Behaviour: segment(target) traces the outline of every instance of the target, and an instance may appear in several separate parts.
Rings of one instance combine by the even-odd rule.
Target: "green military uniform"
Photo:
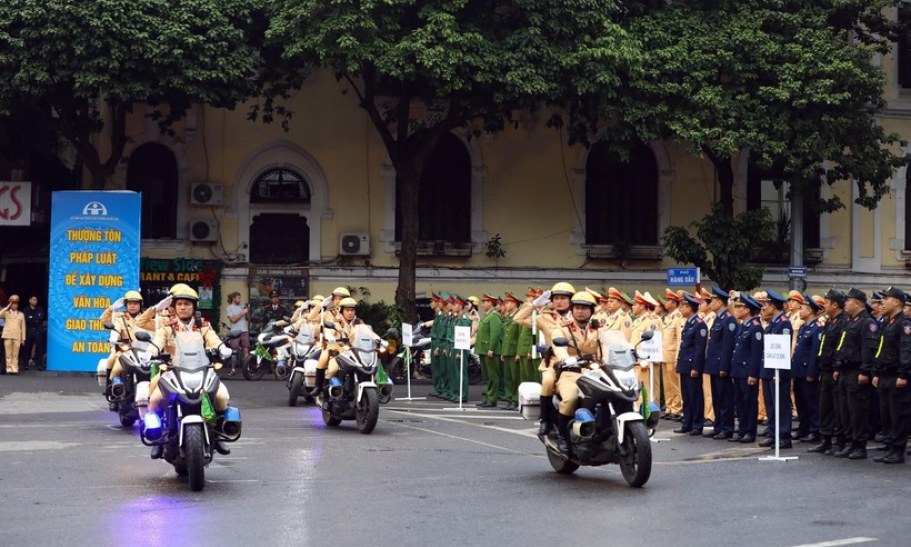
[[[443,373],[441,365],[442,361],[442,351],[441,347],[442,343],[443,333],[445,329],[445,313],[442,311],[437,311],[430,330],[431,346],[431,372],[433,384],[433,390],[430,394],[431,397],[441,397],[445,390],[443,380]]]
[[[462,312],[457,316],[453,316],[448,330],[449,338],[450,367],[449,372],[450,399],[454,402],[459,402],[460,390],[460,377],[461,379],[461,392],[462,402],[467,402],[468,394],[468,373],[467,369],[470,357],[470,350],[460,350],[454,348],[455,332],[455,327],[471,327],[472,323],[471,318]]]
[[[502,322],[500,316],[495,310],[491,310],[479,321],[475,344],[475,351],[480,358],[485,379],[484,402],[496,406],[499,390],[499,371]],[[483,298],[488,301],[488,295]],[[493,356],[488,355],[492,352]]]
[[[440,394],[443,399],[453,399],[457,396],[452,394],[452,389],[454,383],[451,378],[452,358],[452,348],[454,339],[453,322],[453,317],[451,313],[445,313],[441,319],[441,323],[440,366],[441,386],[442,390]]]
[[[518,343],[521,327],[512,321],[516,311],[511,314],[506,316],[503,321],[503,332],[501,348],[502,360],[504,367],[505,393],[506,399],[510,406],[515,407],[518,403],[518,396],[517,389],[521,379],[520,370],[520,363],[517,359],[517,351]]]
[[[540,359],[532,359],[531,356],[534,339],[532,329],[528,327],[520,326],[517,340],[516,351],[519,358],[519,383],[526,382],[540,382],[540,378],[538,368],[540,363]]]

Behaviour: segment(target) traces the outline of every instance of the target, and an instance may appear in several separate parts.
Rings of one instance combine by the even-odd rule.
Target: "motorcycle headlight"
[[[201,389],[204,376],[204,371],[197,371],[195,372],[183,372],[181,375],[181,380],[185,388],[189,391],[197,391]]]
[[[626,390],[630,390],[638,387],[638,379],[634,370],[619,370],[615,369],[613,372],[621,387]]]

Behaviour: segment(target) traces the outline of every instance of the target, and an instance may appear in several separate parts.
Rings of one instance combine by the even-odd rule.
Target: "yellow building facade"
[[[252,267],[307,267],[310,294],[325,294],[338,285],[370,288],[371,300],[392,301],[398,275],[395,208],[395,174],[381,141],[356,99],[326,70],[313,75],[289,105],[294,114],[287,132],[279,125],[248,121],[246,106],[230,111],[197,106],[168,136],[143,112],[136,112],[128,123],[128,149],[108,189],[145,189],[143,199],[157,201],[150,218],[165,218],[170,225],[143,236],[142,255],[153,258],[192,258],[222,261],[221,294],[239,291],[248,300]],[[568,146],[566,133],[545,127],[546,114],[523,114],[517,128],[474,138],[466,131],[454,131],[451,141],[462,148],[447,159],[460,162],[458,181],[440,170],[440,185],[461,185],[459,189],[438,191],[441,200],[429,206],[432,221],[460,210],[462,240],[422,241],[417,274],[419,292],[446,290],[462,294],[499,293],[568,280],[578,287],[637,289],[663,294],[667,268],[681,266],[663,256],[659,237],[668,225],[686,225],[706,214],[718,195],[712,163],[691,154],[684,143],[665,141],[648,143],[640,171],[625,170],[606,160],[592,160],[597,147]],[[810,245],[809,290],[821,291],[830,286],[881,289],[892,284],[907,288],[911,241],[907,241],[907,171],[903,168],[895,174],[889,194],[873,212],[852,204],[857,191],[846,181],[822,190],[823,196],[838,195],[848,208],[820,218]],[[891,75],[886,94],[890,105],[880,118],[887,130],[911,136],[911,91],[900,87],[895,77],[897,60],[887,57],[878,60]],[[735,162],[735,211],[762,205],[786,210],[788,205],[766,191],[752,189],[746,151]],[[781,290],[788,286],[787,263],[780,260],[767,268],[766,283]],[[279,180],[277,188],[286,190],[302,180],[301,194],[268,195],[267,186]],[[505,257],[488,257],[487,242],[498,234]],[[345,238],[357,237],[361,251],[345,253]],[[193,231],[199,221],[217,232],[215,238]],[[153,200],[150,186],[163,183],[168,190]],[[636,226],[632,232],[611,224],[612,217]],[[286,255],[276,254],[275,245],[295,248]],[[647,188],[620,196],[626,186]],[[104,156],[105,135],[97,140]]]

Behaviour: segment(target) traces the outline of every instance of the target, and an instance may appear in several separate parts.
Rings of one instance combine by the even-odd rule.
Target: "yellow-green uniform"
[[[505,390],[504,388],[505,397],[508,403],[513,406],[517,406],[518,402],[518,396],[517,389],[520,382],[520,361],[517,350],[520,331],[521,327],[513,321],[514,313],[503,318],[501,352],[504,369]]]
[[[475,345],[475,351],[480,358],[485,381],[485,387],[483,397],[484,401],[496,407],[499,389],[499,372],[502,320],[496,311],[491,310],[478,323]]]
[[[455,327],[471,327],[472,322],[470,317],[463,313],[452,319],[448,333],[450,352],[449,366],[449,383],[451,391],[450,398],[453,402],[459,402],[460,392],[462,402],[467,402],[468,394],[468,371],[467,369],[470,357],[470,350],[454,349],[455,331]],[[460,378],[461,380],[461,390],[460,387]]]
[[[433,384],[433,390],[430,395],[432,397],[441,397],[445,391],[443,370],[441,366],[442,360],[442,337],[445,327],[446,317],[444,312],[440,311],[435,316],[430,330],[431,344],[431,372]]]
[[[516,351],[519,358],[519,383],[526,382],[540,382],[540,377],[538,369],[540,364],[540,358],[532,358],[532,347],[535,341],[532,328],[519,325],[519,332],[517,342]]]

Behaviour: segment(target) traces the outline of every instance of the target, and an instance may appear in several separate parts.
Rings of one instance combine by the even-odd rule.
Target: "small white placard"
[[[791,357],[790,353],[791,347],[791,335],[780,334],[778,335],[767,335],[763,337],[764,345],[764,368],[772,369],[791,370]]]
[[[402,341],[404,346],[410,347],[412,346],[413,334],[412,329],[412,325],[407,323],[402,323]]]
[[[471,326],[456,326],[454,330],[454,349],[467,350],[471,348],[470,342],[471,334]]]
[[[653,338],[641,342],[636,350],[638,356],[641,361],[649,361],[657,363],[664,362],[663,352],[662,333],[660,329],[653,331]]]

